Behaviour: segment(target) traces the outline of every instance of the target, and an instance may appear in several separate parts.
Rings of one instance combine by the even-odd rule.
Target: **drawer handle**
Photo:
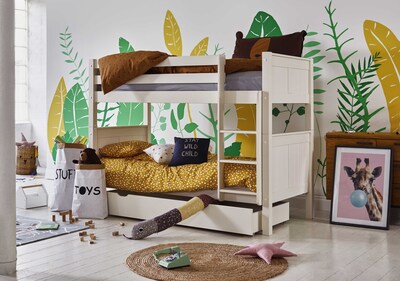
[[[356,144],[361,145],[373,145],[373,142],[363,141],[359,141],[357,142],[356,143]],[[400,146],[400,143],[399,144]]]

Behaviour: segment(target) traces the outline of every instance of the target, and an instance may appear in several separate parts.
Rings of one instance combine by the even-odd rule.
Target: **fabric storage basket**
[[[54,202],[52,208],[51,206],[52,211],[62,211],[71,210],[72,206],[73,193],[75,174],[75,164],[71,161],[80,159],[80,154],[82,150],[86,148],[86,145],[80,144],[59,143],[57,146],[56,162],[55,166],[54,189]]]
[[[105,219],[108,215],[108,210],[106,186],[105,175],[105,166],[102,164],[77,164],[75,168],[76,170],[74,186],[72,209],[73,215],[82,218]]]
[[[16,170],[16,174],[23,175],[36,175],[36,171],[37,167],[36,165],[36,161],[38,154],[38,147],[36,146],[17,146],[17,151]]]

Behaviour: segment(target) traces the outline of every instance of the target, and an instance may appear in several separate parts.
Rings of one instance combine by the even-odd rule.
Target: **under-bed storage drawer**
[[[279,202],[275,205],[273,206],[272,211],[273,225],[275,225],[289,220],[289,202]]]
[[[248,204],[243,204],[240,206],[232,206],[211,204],[202,211],[179,223],[181,225],[214,230],[236,233],[247,235],[252,235],[261,230],[261,225],[259,213],[261,208],[256,209],[243,206]],[[108,192],[109,215],[120,216],[141,219],[150,219],[160,215],[174,208],[182,206],[186,201],[177,199],[163,198],[145,195],[135,194],[129,194],[121,195],[115,190]]]

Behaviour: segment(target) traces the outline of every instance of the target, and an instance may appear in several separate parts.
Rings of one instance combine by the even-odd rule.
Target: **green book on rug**
[[[59,228],[59,224],[54,222],[47,222],[49,223],[45,222],[47,223],[41,223],[36,226],[36,230],[57,230]]]

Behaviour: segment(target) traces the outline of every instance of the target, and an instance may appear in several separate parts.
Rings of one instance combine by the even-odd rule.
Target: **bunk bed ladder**
[[[218,151],[217,155],[218,167],[218,200],[224,200],[225,195],[232,194],[230,195],[248,196],[253,197],[249,201],[261,206],[262,204],[262,167],[260,158],[253,160],[246,160],[226,159],[224,155],[224,138],[225,134],[241,134],[256,135],[256,155],[261,155],[262,139],[262,134],[256,132],[261,132],[262,120],[262,93],[261,91],[257,93],[256,116],[257,129],[253,131],[248,131],[225,129],[223,121],[224,119],[224,110],[225,100],[223,95],[224,91],[219,87],[223,87],[224,83],[224,77],[220,77],[220,81],[218,87],[218,95],[219,95],[217,107],[218,115],[218,124],[217,128],[218,132]],[[257,165],[257,192],[253,192],[248,190],[233,188],[225,188],[224,183],[224,164],[234,164]],[[219,67],[225,62],[220,62]]]

